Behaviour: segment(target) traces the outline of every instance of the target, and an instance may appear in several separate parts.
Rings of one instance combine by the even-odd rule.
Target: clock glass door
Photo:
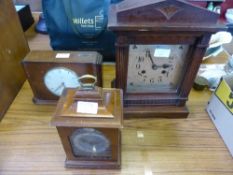
[[[184,68],[185,59],[187,55],[189,49],[189,45],[129,45],[129,54],[127,82],[127,87],[126,92],[138,93],[145,92],[151,93],[150,92],[154,93],[165,92],[176,92],[179,85]]]
[[[108,139],[102,132],[97,130],[98,129],[90,128],[82,128],[75,130],[70,137],[70,140],[73,153],[77,158],[99,159],[110,159],[111,157],[111,145],[109,140]]]

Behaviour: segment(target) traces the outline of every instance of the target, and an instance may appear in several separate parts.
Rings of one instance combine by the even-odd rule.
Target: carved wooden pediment
[[[109,26],[113,25],[124,26],[126,25],[131,26],[145,26],[149,24],[152,26],[158,26],[162,25],[167,24],[174,26],[193,26],[197,25],[210,27],[210,25],[215,25],[218,20],[219,14],[210,11],[201,7],[196,6],[182,0],[126,0],[122,1],[122,2],[112,6],[110,9],[110,15],[111,17],[109,21],[110,25]]]

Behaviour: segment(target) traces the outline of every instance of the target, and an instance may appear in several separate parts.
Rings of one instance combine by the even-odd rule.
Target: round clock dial
[[[129,59],[127,81],[127,92],[171,92],[171,90],[176,90],[178,85],[181,78],[182,72],[184,65],[184,60],[186,57],[188,50],[188,45],[129,45]]]
[[[70,139],[73,151],[75,156],[86,157],[109,157],[110,155],[110,143],[109,141],[104,134],[97,130],[92,128],[83,128],[73,131],[75,132],[71,135]]]
[[[75,72],[70,69],[63,67],[58,67],[56,68],[51,69],[45,74],[44,79],[44,83],[48,90],[53,94],[57,96],[60,96],[65,88],[69,87],[72,88],[79,87],[80,85],[79,81],[79,77]]]

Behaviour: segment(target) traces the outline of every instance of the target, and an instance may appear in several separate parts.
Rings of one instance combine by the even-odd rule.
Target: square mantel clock
[[[114,84],[116,88],[122,88],[124,92],[124,117],[185,117],[189,114],[185,104],[192,86],[194,79],[206,50],[211,34],[226,27],[217,23],[219,15],[215,13],[180,0],[148,0],[144,1],[138,0],[126,0],[110,6],[108,29],[112,30],[116,35],[116,79]]]
[[[56,103],[60,96],[64,88],[70,87],[75,88],[80,86],[79,78],[84,75],[89,75],[97,77],[97,86],[102,86],[102,70],[101,66],[102,62],[102,57],[99,53],[95,52],[88,52],[82,51],[78,52],[50,51],[31,51],[25,58],[22,63],[29,83],[32,89],[34,95],[33,102],[37,104],[52,104]]]
[[[68,88],[64,90],[58,102],[54,117],[53,117],[51,122],[57,129],[66,154],[65,166],[73,168],[93,168],[116,169],[120,168],[121,162],[121,135],[120,130],[122,126],[123,111],[122,90],[118,89],[104,89],[97,87],[94,89],[76,88]]]

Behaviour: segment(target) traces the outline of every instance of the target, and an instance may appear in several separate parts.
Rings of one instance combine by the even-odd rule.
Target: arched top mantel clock
[[[116,74],[115,87],[124,89],[124,117],[185,117],[189,114],[185,105],[195,77],[209,42],[211,35],[216,32],[225,28],[224,26],[217,23],[219,15],[200,7],[195,6],[181,0],[126,0],[110,6],[108,29],[113,31],[116,35]]]

